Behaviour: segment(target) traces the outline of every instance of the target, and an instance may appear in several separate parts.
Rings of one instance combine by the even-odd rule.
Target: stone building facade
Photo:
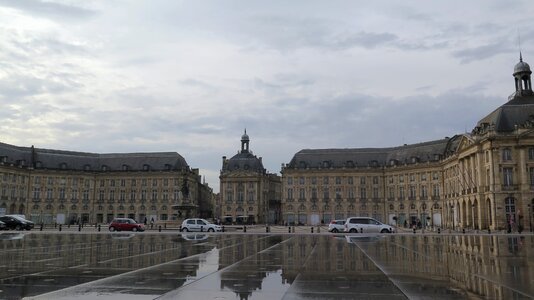
[[[348,149],[305,149],[295,154],[289,164],[282,165],[282,202],[283,220],[291,224],[314,224],[326,223],[334,219],[343,219],[349,216],[370,216],[389,224],[402,226],[416,224],[457,229],[508,229],[512,230],[531,229],[534,215],[534,95],[532,91],[530,66],[521,59],[514,69],[515,91],[503,105],[479,121],[471,133],[460,134],[449,138],[417,144],[388,148]]]
[[[250,139],[245,130],[241,140],[241,150],[229,160],[223,155],[222,162],[222,168],[220,174],[220,207],[221,219],[223,223],[247,223],[251,224],[256,223],[278,223],[280,219],[281,187],[280,178],[278,175],[267,172],[263,165],[261,157],[256,157],[249,148]]]
[[[185,217],[201,215],[208,218],[211,214],[212,190],[207,184],[202,183],[198,169],[191,169],[183,157],[177,153],[134,153],[100,154],[21,147],[0,143],[0,214],[23,214],[33,221],[46,224],[99,223],[105,223],[116,217],[130,217],[141,222],[153,220],[157,223],[178,222]]]

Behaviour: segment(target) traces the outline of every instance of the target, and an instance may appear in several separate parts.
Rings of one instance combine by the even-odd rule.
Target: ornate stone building
[[[212,194],[211,188],[201,182],[198,169],[191,169],[183,157],[177,153],[134,153],[100,154],[21,147],[0,143],[0,214],[23,214],[35,222],[48,224],[57,223],[61,224],[78,222],[99,223],[109,222],[113,217],[130,217],[142,222],[146,220],[160,223],[177,221],[190,215],[209,217],[211,212]]]
[[[280,217],[281,185],[279,176],[275,174],[269,174],[263,166],[261,157],[256,157],[249,148],[249,144],[250,140],[245,131],[241,139],[241,150],[229,160],[223,155],[222,162],[222,168],[220,174],[220,206],[221,218],[224,223],[278,223]]]
[[[386,223],[403,226],[419,222],[424,226],[436,226],[454,229],[509,229],[532,228],[534,199],[534,95],[532,91],[530,66],[521,60],[514,68],[515,90],[506,103],[482,119],[470,133],[456,135],[450,138],[417,144],[388,148],[350,149],[324,149],[302,150],[295,154],[290,163],[282,165],[282,203],[283,219],[290,223],[313,224],[326,223],[333,219],[341,219],[351,216],[371,216]]]

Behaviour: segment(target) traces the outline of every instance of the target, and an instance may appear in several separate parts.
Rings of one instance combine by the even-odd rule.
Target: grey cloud
[[[453,56],[459,59],[461,63],[468,63],[474,61],[487,59],[500,54],[513,52],[513,50],[509,45],[502,42],[495,42],[497,43],[488,44],[472,48],[465,49],[453,52]]]
[[[67,19],[72,20],[77,20],[89,18],[96,14],[95,11],[77,6],[63,4],[49,1],[29,0],[0,0],[0,6],[10,7],[33,14],[56,19],[63,21]]]
[[[359,32],[346,37],[343,37],[334,43],[334,45],[342,49],[349,48],[357,46],[365,48],[374,48],[378,46],[388,44],[398,39],[398,38],[395,34],[387,33],[360,32]]]

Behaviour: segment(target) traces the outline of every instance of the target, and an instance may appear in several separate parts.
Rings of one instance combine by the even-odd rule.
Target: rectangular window
[[[437,197],[436,198],[440,196],[440,189],[438,184],[434,184],[433,187],[433,197]]]
[[[329,199],[329,190],[328,188],[324,188],[323,193],[323,199]]]
[[[157,179],[153,179],[152,182],[152,186],[155,186],[153,187],[158,186],[158,180]]]
[[[287,199],[293,199],[293,190],[294,189],[291,188],[287,189]]]
[[[105,185],[105,181],[104,180],[100,180],[100,187],[104,187]]]
[[[422,173],[421,176],[421,181],[426,181],[427,177],[427,174],[426,173]]]
[[[292,185],[293,183],[293,178],[292,177],[288,177],[287,179],[287,183],[288,185]]]
[[[305,190],[304,188],[300,188],[299,191],[299,200],[304,200],[305,198]]]
[[[337,200],[342,199],[342,195],[341,188],[336,188],[335,191],[336,195],[335,196]]]
[[[506,186],[512,186],[513,184],[513,169],[511,168],[503,168],[503,185]]]
[[[534,188],[534,167],[530,167],[532,168],[529,168],[529,170],[530,184],[531,188]]]
[[[432,178],[433,180],[437,180],[439,178],[438,173],[439,172],[433,172],[432,174]]]
[[[115,187],[115,180],[113,179],[110,180],[110,185],[111,187]]]
[[[350,199],[354,199],[354,189],[352,186],[350,189],[349,187],[348,194],[348,198]]]
[[[511,161],[512,159],[511,149],[509,148],[505,148],[504,150],[503,148],[502,156],[502,160],[505,161]]]
[[[336,185],[340,185],[341,183],[341,177],[337,176],[335,179],[335,181]]]
[[[421,185],[421,198],[426,199],[428,195],[427,191],[427,187],[423,185],[422,187]]]
[[[404,200],[405,196],[404,187],[399,187],[399,198],[402,200]]]
[[[121,179],[120,182],[121,187],[125,187],[126,183],[126,180],[125,179]]]
[[[59,191],[59,199],[61,200],[65,200],[65,188],[60,188]]]
[[[105,194],[104,190],[100,190],[99,193],[99,201],[102,202],[104,201],[104,194]]]
[[[164,186],[168,186],[168,182],[169,183],[167,178],[166,177],[163,181],[163,184]]]
[[[379,182],[379,178],[376,176],[374,176],[373,179],[373,184],[378,184]]]
[[[40,188],[36,187],[35,187],[33,191],[33,199],[36,200],[40,199]]]
[[[404,182],[404,175],[399,175],[399,182],[402,183]]]
[[[50,187],[48,190],[47,188],[47,194],[46,199],[48,200],[52,200],[53,196],[53,191]]]
[[[373,189],[373,197],[374,199],[378,199],[379,197],[379,189],[375,187]]]
[[[315,177],[311,177],[311,181],[312,185],[316,185],[317,183],[317,178]]]
[[[317,193],[317,188],[312,188],[312,200],[316,200],[318,198]]]
[[[85,201],[89,201],[89,190],[85,189],[83,192],[83,200]]]
[[[389,199],[394,199],[395,197],[395,192],[393,187],[389,187]]]
[[[360,179],[360,183],[361,185],[365,185],[366,183],[366,177],[363,177],[363,175]]]
[[[329,184],[329,177],[325,177],[327,176],[323,177],[323,184]]]
[[[300,185],[304,185],[305,184],[305,180],[304,177],[299,177],[299,183]]]
[[[354,183],[353,181],[353,177],[348,177],[348,179],[347,180],[349,185],[353,185]]]
[[[528,150],[528,159],[530,160],[534,160],[534,147],[530,147]]]
[[[366,195],[366,188],[362,187],[360,191],[361,193],[360,197],[361,199],[365,199],[367,198]]]
[[[132,179],[131,182],[131,186],[135,187],[136,185],[136,179]]]

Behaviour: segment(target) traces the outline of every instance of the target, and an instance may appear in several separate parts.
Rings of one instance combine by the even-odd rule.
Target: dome
[[[246,132],[246,131],[245,129],[245,133],[242,135],[241,140],[244,141],[249,141],[249,137]]]
[[[525,62],[521,61],[515,65],[514,70],[514,75],[518,73],[527,72],[527,73],[531,73],[530,66]]]

